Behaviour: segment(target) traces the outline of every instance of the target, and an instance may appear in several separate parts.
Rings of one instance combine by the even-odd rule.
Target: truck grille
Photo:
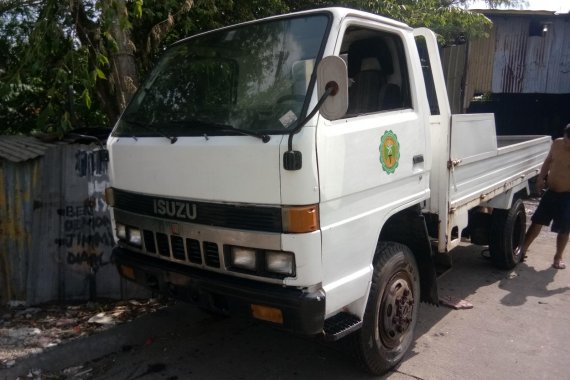
[[[167,235],[162,233],[157,233],[156,236],[156,240],[158,248],[158,253],[163,256],[169,257],[170,255],[170,249]]]
[[[220,268],[220,262],[217,244],[212,242],[204,242],[203,245],[205,260],[207,265],[209,266],[216,267]]]
[[[154,238],[154,234],[153,232],[148,230],[144,230],[143,233],[143,237],[145,245],[146,251],[150,253],[156,253],[156,246]]]
[[[202,259],[200,247],[200,243],[198,240],[192,239],[186,239],[186,243],[188,260],[192,263],[198,264],[202,264]]]
[[[200,265],[205,261],[206,265],[211,267],[218,268],[221,266],[220,255],[217,243],[205,241],[201,244],[198,240],[188,238],[184,239],[182,237],[174,235],[169,235],[162,233],[154,233],[148,230],[143,230],[144,243],[147,253],[158,254],[164,257],[172,258],[183,261],[187,261],[191,263]]]
[[[184,247],[183,239],[181,237],[177,236],[170,236],[172,252],[173,257],[176,259],[181,260],[185,260],[186,258]]]

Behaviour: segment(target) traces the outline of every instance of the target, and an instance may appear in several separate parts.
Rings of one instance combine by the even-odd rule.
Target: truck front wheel
[[[377,246],[371,287],[361,329],[354,336],[357,354],[365,369],[374,374],[384,374],[400,362],[413,341],[420,297],[419,274],[414,256],[408,247],[394,242],[380,242]]]
[[[526,227],[526,216],[524,204],[520,199],[517,199],[509,210],[497,209],[493,210],[491,228],[489,239],[489,248],[492,260],[496,266],[502,269],[512,269],[519,263],[522,258],[522,249]]]

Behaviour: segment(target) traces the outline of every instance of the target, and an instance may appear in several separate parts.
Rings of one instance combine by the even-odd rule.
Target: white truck
[[[520,261],[526,222],[522,196],[529,190],[528,181],[537,174],[551,144],[550,136],[496,136],[493,114],[451,115],[435,34],[424,28],[417,29],[381,16],[343,8],[327,8],[279,16],[223,28],[184,39],[168,48],[119,120],[108,140],[111,187],[107,189],[117,241],[112,257],[123,277],[218,313],[247,316],[298,333],[323,336],[333,340],[346,336],[354,341],[358,356],[367,370],[380,375],[399,363],[412,343],[420,301],[438,305],[437,276],[451,264],[451,251],[462,239],[488,246],[493,260],[500,268],[512,268]]]

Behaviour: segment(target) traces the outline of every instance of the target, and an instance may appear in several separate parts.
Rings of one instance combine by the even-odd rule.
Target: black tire
[[[495,266],[501,269],[513,269],[522,259],[522,249],[526,228],[526,216],[524,204],[520,199],[517,199],[509,210],[495,209],[492,214],[491,229],[489,239],[489,248],[491,257]]]
[[[356,354],[364,369],[376,375],[384,374],[397,365],[401,361],[413,342],[420,297],[419,273],[414,256],[408,247],[394,242],[380,242],[376,248],[373,277],[369,296],[361,329],[352,336],[356,349]]]

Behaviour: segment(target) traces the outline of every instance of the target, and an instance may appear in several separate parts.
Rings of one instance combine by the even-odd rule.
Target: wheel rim
[[[387,284],[380,306],[378,321],[379,336],[385,347],[392,348],[398,346],[401,342],[404,336],[408,333],[413,320],[414,304],[413,282],[408,272],[400,271],[393,276]]]
[[[526,227],[526,216],[523,210],[522,212],[517,212],[517,216],[513,228],[512,238],[512,242],[513,256],[516,258],[520,256],[522,251],[522,244]]]

